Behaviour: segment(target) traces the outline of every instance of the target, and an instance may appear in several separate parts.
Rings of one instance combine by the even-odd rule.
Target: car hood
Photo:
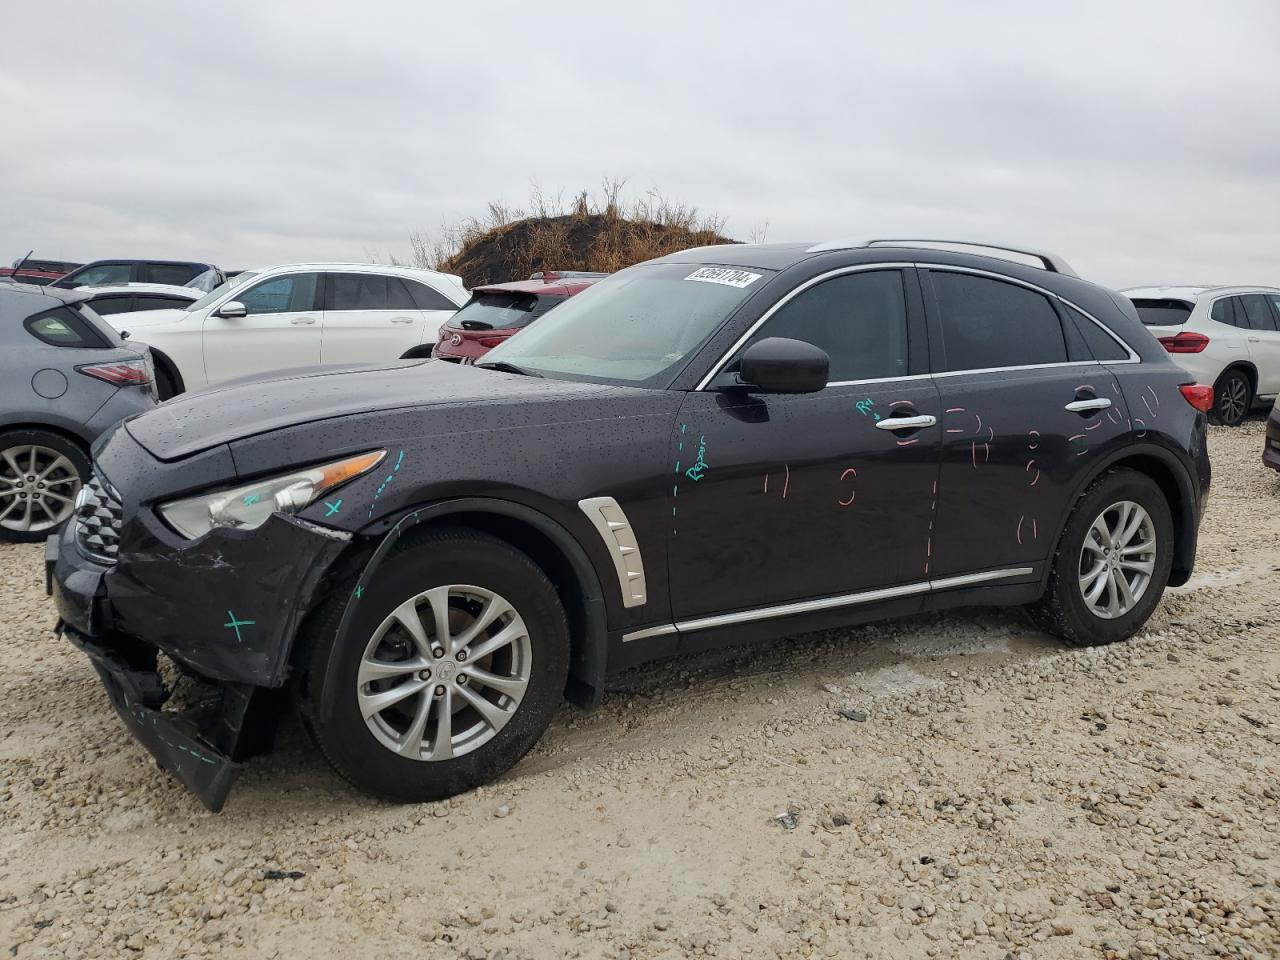
[[[216,446],[300,424],[408,407],[509,403],[525,405],[540,400],[587,396],[616,389],[601,385],[514,375],[431,359],[390,363],[311,367],[275,372],[267,376],[241,378],[173,398],[154,409],[125,422],[127,432],[153,456],[164,461],[178,460]]]

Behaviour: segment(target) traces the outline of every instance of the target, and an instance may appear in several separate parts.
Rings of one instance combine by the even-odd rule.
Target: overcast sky
[[[211,260],[231,269],[287,261],[409,255],[408,234],[483,213],[491,199],[519,207],[536,182],[545,194],[568,196],[607,177],[627,178],[632,196],[651,189],[724,218],[729,236],[790,240],[905,234],[1009,239],[1054,249],[1085,276],[1116,287],[1143,282],[1280,282],[1280,1],[1215,3],[779,2],[589,4],[509,3],[189,3],[62,0],[5,8],[0,53],[0,262],[25,254],[81,260],[120,256]]]

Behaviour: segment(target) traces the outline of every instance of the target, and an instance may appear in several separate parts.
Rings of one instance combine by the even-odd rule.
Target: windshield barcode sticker
[[[763,275],[745,271],[718,267],[704,267],[697,270],[684,279],[693,281],[716,283],[744,289]]]

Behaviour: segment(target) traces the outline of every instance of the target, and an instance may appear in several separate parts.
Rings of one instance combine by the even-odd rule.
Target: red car
[[[50,260],[23,258],[10,267],[0,267],[0,280],[12,280],[16,282],[45,285],[61,278],[82,264]]]
[[[432,357],[463,363],[471,363],[564,300],[584,290],[608,274],[570,271],[547,271],[533,274],[529,280],[479,286],[472,289],[471,299],[440,328],[438,340],[432,352]]]

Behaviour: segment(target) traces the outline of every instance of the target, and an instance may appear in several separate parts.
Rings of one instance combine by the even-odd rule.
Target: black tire
[[[13,489],[3,481],[11,471],[4,454],[15,449],[35,446],[47,448],[64,456],[71,464],[78,479],[78,483],[59,486],[57,493],[73,498],[79,489],[88,479],[91,472],[91,464],[88,454],[79,444],[61,434],[41,429],[20,429],[0,432],[0,490]],[[5,525],[5,521],[0,521],[0,542],[34,542],[43,540],[60,529],[62,525],[40,529],[23,531]],[[8,496],[0,496],[0,514],[11,505],[12,501]]]
[[[400,359],[404,360],[417,359],[426,359],[431,358],[433,352],[434,344],[426,344],[411,348],[401,355]]]
[[[300,716],[314,741],[333,767],[358,789],[393,801],[410,803],[443,799],[490,782],[515,765],[538,741],[562,702],[569,662],[569,631],[566,617],[555,588],[537,564],[502,540],[469,530],[445,528],[404,539],[383,561],[376,579],[365,587],[340,645],[335,633],[351,590],[342,591],[320,610],[307,634],[298,700]],[[435,586],[468,585],[494,591],[515,607],[527,627],[531,651],[529,683],[510,720],[486,742],[452,759],[426,760],[399,756],[375,737],[362,716],[357,699],[357,670],[375,630],[399,604]],[[329,662],[335,658],[334,695],[324,704],[321,691]]]
[[[1070,514],[1053,558],[1045,595],[1028,609],[1036,625],[1072,645],[1081,646],[1105,645],[1128,639],[1144,625],[1161,598],[1172,568],[1174,529],[1169,505],[1161,488],[1148,475],[1126,468],[1117,468],[1104,473],[1083,494]],[[1095,520],[1112,505],[1124,501],[1132,501],[1145,509],[1153,524],[1155,539],[1154,563],[1150,582],[1131,610],[1113,619],[1102,618],[1091,610],[1083,595],[1080,583],[1080,569],[1085,537]]]
[[[157,364],[155,368],[155,374],[157,397],[161,402],[171,398],[180,392],[177,387],[173,377],[164,366]]]
[[[1228,426],[1238,426],[1247,416],[1252,408],[1253,398],[1253,389],[1251,379],[1245,371],[1238,368],[1234,368],[1225,372],[1218,380],[1214,387],[1214,401],[1211,418],[1215,423]]]

